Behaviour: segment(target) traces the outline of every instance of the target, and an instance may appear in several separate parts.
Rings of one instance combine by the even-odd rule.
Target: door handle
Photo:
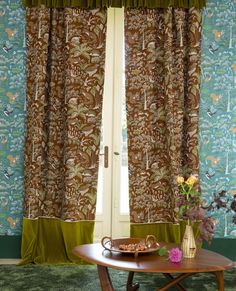
[[[98,155],[103,156],[104,156],[104,168],[108,168],[109,166],[109,161],[108,157],[109,151],[109,147],[108,146],[104,146],[104,153],[101,153]]]
[[[104,168],[108,168],[109,166],[109,157],[108,159],[109,150],[108,146],[104,146]]]

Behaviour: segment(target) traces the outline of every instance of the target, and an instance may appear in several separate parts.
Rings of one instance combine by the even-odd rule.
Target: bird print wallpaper
[[[214,217],[217,222],[215,237],[236,238],[236,0],[208,0],[207,5],[203,12],[203,28],[201,65],[202,69],[201,88],[200,123],[199,137],[200,141],[199,149],[200,155],[200,179],[204,202],[204,206],[208,215]],[[25,97],[26,63],[25,16],[25,11],[21,5],[21,0],[0,0],[0,139],[0,235],[21,235],[23,189],[23,155],[25,124],[25,112],[26,108]]]
[[[25,49],[26,45],[25,40],[25,11],[21,5],[21,0],[0,0],[0,235],[17,235],[21,234],[22,207],[23,187],[23,157],[24,135],[25,109]]]
[[[214,237],[221,238],[236,238],[236,0],[208,0],[207,5],[203,12],[202,52],[201,61],[201,84],[200,127],[200,174],[201,188],[204,200],[204,206],[207,211],[207,214],[215,219],[217,224]]]

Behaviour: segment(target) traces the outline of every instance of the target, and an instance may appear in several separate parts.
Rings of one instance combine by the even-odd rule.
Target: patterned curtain
[[[95,10],[70,8],[60,9],[38,8],[29,8],[27,14],[28,62],[27,95],[28,100],[27,109],[25,153],[25,187],[23,237],[23,252],[28,253],[28,244],[33,244],[27,236],[32,226],[28,220],[35,224],[33,219],[41,217],[45,219],[56,218],[58,223],[69,222],[75,222],[74,227],[80,222],[79,227],[88,220],[87,232],[80,231],[80,243],[90,242],[92,234],[88,235],[89,231],[93,232],[93,225],[95,217],[97,181],[98,171],[100,132],[104,75],[106,22],[106,11],[99,9]]]
[[[129,173],[130,191],[130,215],[131,223],[177,222],[177,207],[178,188],[176,182],[176,176],[181,175],[198,174],[199,161],[198,156],[198,122],[199,100],[200,58],[201,32],[201,11],[195,8],[188,9],[176,8],[166,9],[125,9],[125,39],[126,61],[126,89],[128,140]]]

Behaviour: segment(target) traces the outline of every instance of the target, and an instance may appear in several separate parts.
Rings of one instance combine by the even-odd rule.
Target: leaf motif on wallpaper
[[[9,200],[8,196],[7,198],[8,194],[7,192],[1,192],[0,202],[0,206],[3,212],[3,208],[7,207],[7,205],[9,204]]]

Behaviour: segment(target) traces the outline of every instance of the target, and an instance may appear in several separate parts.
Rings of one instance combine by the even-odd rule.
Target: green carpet
[[[0,291],[20,291],[24,290],[31,291],[49,291],[53,290],[60,291],[97,291],[101,290],[97,272],[96,266],[90,265],[28,265],[24,266],[6,265],[0,265]],[[215,279],[214,275],[203,273],[187,279],[182,283],[186,287],[188,291],[205,290],[210,291],[217,290]],[[150,273],[146,274],[140,273],[135,273],[134,282],[139,282],[140,286],[139,291],[151,291],[162,285],[168,280],[161,274],[154,274]],[[128,273],[119,270],[109,269],[115,291],[125,291],[126,282]],[[236,291],[236,268],[225,272],[225,291]],[[169,290],[175,290],[174,288]]]

